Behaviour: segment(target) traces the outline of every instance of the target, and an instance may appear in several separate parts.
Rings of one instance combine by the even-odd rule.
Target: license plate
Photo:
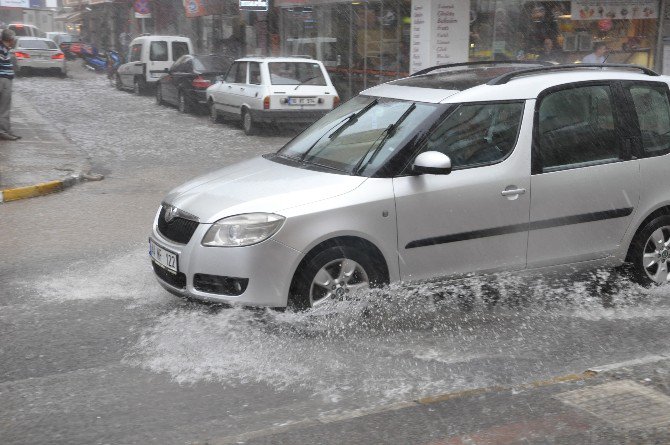
[[[151,258],[159,265],[170,272],[176,274],[178,271],[178,255],[175,253],[168,250],[157,244],[151,239],[149,239],[149,253]]]
[[[317,104],[317,98],[313,97],[290,97],[289,100],[289,105],[313,105]]]

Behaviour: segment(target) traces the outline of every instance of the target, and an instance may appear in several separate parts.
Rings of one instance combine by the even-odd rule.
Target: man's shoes
[[[20,139],[22,138],[19,136],[14,135],[10,133],[0,133],[0,140],[4,140],[13,141]]]

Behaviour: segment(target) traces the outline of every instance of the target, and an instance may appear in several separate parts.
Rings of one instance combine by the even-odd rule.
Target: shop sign
[[[413,0],[412,5],[412,17],[410,55],[410,71],[414,72],[435,65],[464,62],[468,60],[470,11],[467,2],[456,0]]]
[[[658,0],[652,0],[572,0],[571,5],[571,12],[572,20],[591,20],[614,19],[654,19],[658,18]]]
[[[249,11],[268,11],[268,0],[239,0],[239,9]]]
[[[135,0],[133,5],[135,13],[140,15],[145,16],[150,13],[149,0]]]
[[[29,8],[30,6],[30,1],[28,0],[0,0],[0,6],[5,7]]]

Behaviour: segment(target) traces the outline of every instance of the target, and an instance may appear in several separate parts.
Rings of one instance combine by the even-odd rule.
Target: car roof
[[[134,38],[131,43],[133,42],[145,40],[161,40],[184,41],[190,41],[189,37],[182,36],[160,35],[146,35],[140,36]]]
[[[319,60],[303,57],[271,57],[253,56],[243,57],[234,61],[244,61],[267,62],[298,62],[315,63],[322,64]]]
[[[597,67],[582,65],[522,66],[496,66],[492,63],[490,67],[482,66],[467,67],[459,64],[458,69],[444,70],[411,76],[367,89],[360,94],[434,103],[453,103],[501,100],[520,100],[537,98],[546,88],[578,82],[605,80],[630,80],[670,82],[670,76],[660,76],[644,67],[615,65],[601,65]]]

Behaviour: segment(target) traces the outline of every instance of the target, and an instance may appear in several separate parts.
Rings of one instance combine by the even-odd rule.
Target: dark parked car
[[[214,55],[185,55],[176,60],[166,75],[158,81],[156,92],[156,100],[158,104],[169,103],[177,106],[180,112],[187,113],[193,111],[204,111],[207,104],[206,89],[216,81],[217,76],[223,76],[228,69],[229,63],[225,57]]]

